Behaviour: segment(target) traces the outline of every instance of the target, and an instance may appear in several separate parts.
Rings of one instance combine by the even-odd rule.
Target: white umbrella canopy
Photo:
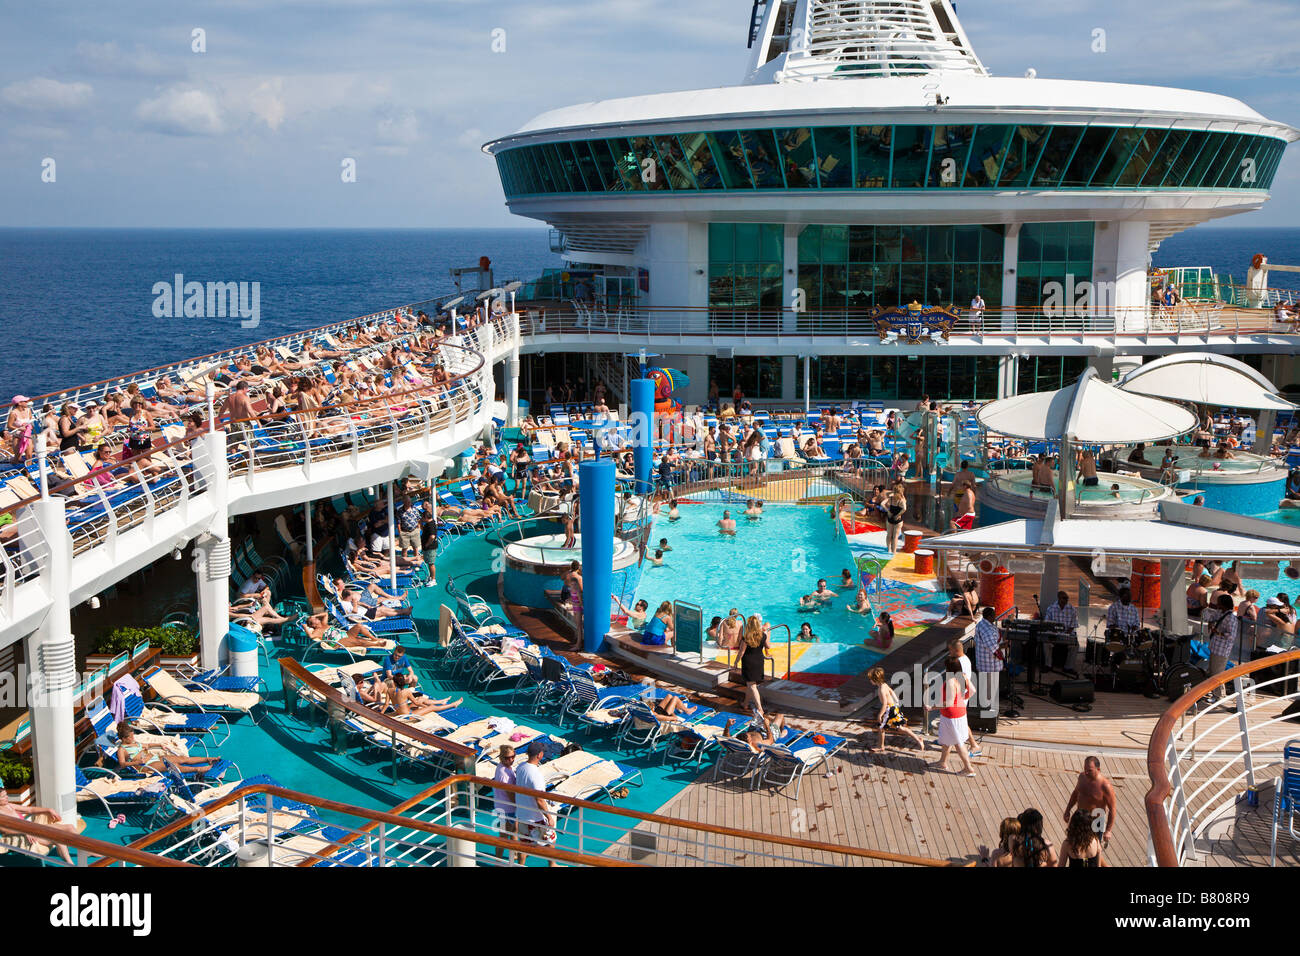
[[[1090,367],[1073,385],[1058,391],[1021,395],[988,403],[977,412],[977,420],[982,427],[1002,435],[1029,440],[1060,441],[1067,433],[1076,441],[1086,444],[1128,444],[1157,441],[1182,435],[1196,427],[1196,417],[1190,410],[1166,401],[1124,391],[1101,381]]]
[[[1214,406],[1271,410],[1290,410],[1297,407],[1279,395],[1272,383],[1248,365],[1230,357],[1208,353],[1183,353],[1162,358],[1132,370],[1121,380],[1120,387],[1126,391],[1149,396]]]

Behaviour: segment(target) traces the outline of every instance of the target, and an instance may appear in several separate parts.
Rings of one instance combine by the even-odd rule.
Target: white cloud
[[[0,90],[0,99],[12,106],[22,109],[39,112],[72,112],[82,108],[88,104],[93,95],[93,88],[88,84],[79,82],[67,83],[43,77],[39,77],[28,80],[11,83]]]
[[[285,121],[286,109],[283,93],[283,79],[278,77],[260,84],[250,95],[250,106],[252,113],[273,131],[277,131]]]
[[[196,89],[170,89],[155,98],[140,103],[136,110],[135,116],[145,127],[160,132],[176,135],[217,135],[224,131],[225,123],[216,100],[207,92]]]
[[[472,148],[477,148],[490,137],[485,136],[481,130],[477,128],[470,128],[463,131],[455,140],[459,145]]]

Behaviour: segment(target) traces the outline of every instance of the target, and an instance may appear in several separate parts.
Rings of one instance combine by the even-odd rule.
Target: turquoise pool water
[[[1091,503],[1103,503],[1109,501],[1135,503],[1150,499],[1161,490],[1158,485],[1118,475],[1105,474],[1099,476],[1100,480],[1098,486],[1086,487],[1080,483],[1077,487],[1079,500]],[[1029,495],[1032,476],[1030,472],[1026,471],[1020,474],[999,476],[1000,483],[1013,486],[1017,494]],[[1118,496],[1112,493],[1111,484],[1119,485]],[[1034,498],[1044,497],[1045,492],[1034,490]],[[1059,483],[1060,477],[1058,472],[1054,472],[1054,481]]]
[[[1284,561],[1280,563],[1278,577],[1271,579],[1242,578],[1243,591],[1254,589],[1260,593],[1260,598],[1255,603],[1262,608],[1268,598],[1276,596],[1280,592],[1289,596],[1294,606],[1300,599],[1300,579],[1294,579],[1285,574],[1289,563]]]
[[[662,568],[646,562],[636,596],[647,601],[652,612],[662,600],[681,600],[701,605],[706,627],[714,616],[725,616],[733,606],[747,616],[756,613],[775,626],[786,624],[797,637],[801,623],[809,623],[820,646],[809,648],[794,668],[800,671],[837,674],[858,673],[883,655],[861,645],[870,636],[871,618],[846,611],[855,592],[837,588],[842,569],[855,567],[849,547],[842,537],[835,537],[825,508],[767,505],[760,520],[745,519],[742,507],[729,507],[739,526],[735,536],[721,535],[716,526],[725,504],[682,504],[677,522],[659,515],[652,532],[652,542],[666,537],[672,550],[665,554]],[[829,605],[811,612],[798,607],[799,597],[815,590],[819,578],[825,578],[838,595]],[[776,641],[785,641],[784,629],[774,635]]]

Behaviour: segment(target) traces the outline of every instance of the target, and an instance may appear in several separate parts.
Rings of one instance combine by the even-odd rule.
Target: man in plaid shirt
[[[999,704],[1000,674],[1003,669],[1003,659],[997,654],[1001,635],[995,623],[995,614],[992,607],[985,607],[975,629],[975,666],[980,676],[976,682],[980,693],[980,717],[990,719],[997,717]]]
[[[1119,600],[1111,605],[1107,613],[1106,624],[1107,628],[1117,628],[1127,633],[1137,630],[1141,627],[1141,614],[1138,608],[1131,603],[1132,597],[1130,589],[1126,587],[1120,590],[1118,595]]]
[[[1063,590],[1057,593],[1057,603],[1048,606],[1042,613],[1042,620],[1063,626],[1076,633],[1078,626],[1078,612],[1069,602],[1068,594]],[[1067,646],[1067,658],[1065,664],[1065,672],[1069,674],[1076,673],[1078,649],[1076,636],[1075,642]],[[1042,648],[1044,667],[1049,670],[1052,668],[1052,644],[1044,643]]]
[[[1205,627],[1210,651],[1209,674],[1211,678],[1221,673],[1226,669],[1239,633],[1239,619],[1236,614],[1232,597],[1221,593],[1214,608],[1203,611],[1202,620]],[[1225,689],[1221,687],[1212,692],[1211,697],[1217,701]]]

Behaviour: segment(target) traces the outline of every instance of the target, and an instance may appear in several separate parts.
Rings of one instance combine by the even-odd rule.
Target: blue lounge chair
[[[771,783],[778,789],[791,783],[795,785],[794,799],[798,799],[803,777],[811,771],[829,764],[829,759],[847,745],[847,738],[819,733],[815,734],[804,734],[788,745],[764,745],[762,749],[766,756],[759,773],[758,785]]]
[[[1300,835],[1296,828],[1296,821],[1300,813],[1300,738],[1289,741],[1284,747],[1282,772],[1276,783],[1271,830],[1270,866],[1275,866],[1278,832],[1284,819],[1287,831],[1293,840],[1300,840]]]

